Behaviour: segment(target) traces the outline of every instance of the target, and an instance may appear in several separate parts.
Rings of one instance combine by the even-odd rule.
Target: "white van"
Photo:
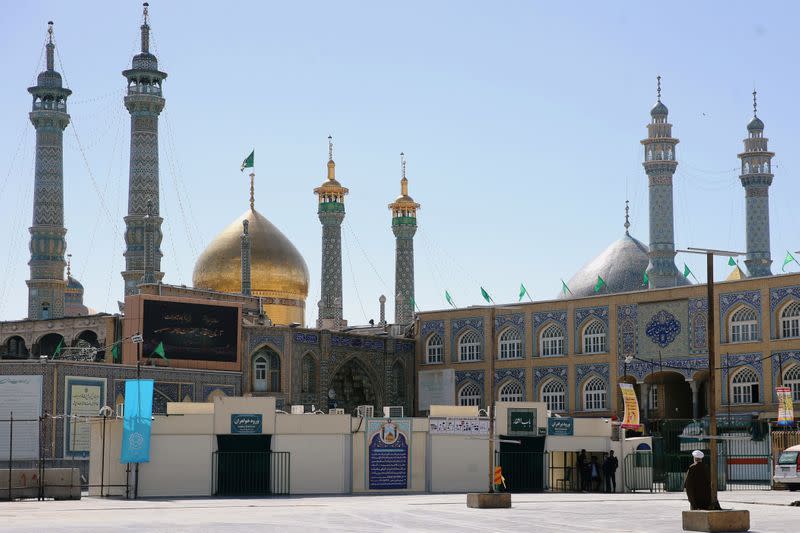
[[[800,445],[796,445],[785,449],[781,454],[776,465],[773,480],[780,483],[786,484],[790,491],[795,491],[800,489]]]

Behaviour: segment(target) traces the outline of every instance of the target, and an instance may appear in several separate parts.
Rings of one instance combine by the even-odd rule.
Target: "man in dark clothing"
[[[605,492],[616,492],[616,471],[618,467],[618,460],[615,456],[612,449],[607,457],[606,457],[602,466],[603,474],[605,482]]]
[[[703,463],[704,453],[696,449],[692,454],[694,461],[687,471],[684,486],[690,505],[691,510],[708,510],[712,508],[711,495],[711,487],[710,472],[708,466]]]
[[[588,468],[588,473],[590,481],[590,491],[598,491],[601,483],[601,466],[598,462],[597,456],[592,456],[591,461]]]
[[[586,455],[586,450],[582,449],[577,458],[576,469],[578,476],[579,487],[581,491],[586,491],[589,483],[589,477],[587,474],[588,461]]]

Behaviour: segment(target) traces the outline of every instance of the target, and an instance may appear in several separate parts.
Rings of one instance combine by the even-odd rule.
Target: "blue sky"
[[[794,208],[798,194],[797,118],[796,7],[790,2],[663,3],[621,2],[183,2],[151,1],[154,51],[168,76],[163,88],[167,103],[160,123],[161,205],[165,282],[190,285],[194,261],[213,236],[248,207],[248,182],[238,165],[253,146],[256,150],[256,206],[297,245],[312,272],[306,320],[313,324],[319,297],[320,229],[313,190],[325,177],[328,133],[334,136],[338,179],[349,189],[343,251],[345,317],[356,324],[378,316],[378,295],[387,294],[391,318],[395,250],[387,205],[399,192],[399,152],[407,153],[411,195],[422,204],[416,241],[416,301],[423,310],[445,307],[445,288],[460,306],[481,303],[480,284],[499,302],[515,301],[522,281],[537,300],[556,297],[561,283],[623,233],[624,200],[631,200],[632,234],[647,244],[647,184],[640,145],[655,97],[655,77],[659,73],[678,144],[679,164],[674,183],[676,245],[744,250],[744,194],[737,171],[754,84],[759,92],[759,113],[775,153],[771,208],[773,271],[779,272],[786,249],[800,249]],[[73,93],[68,105],[74,126],[65,131],[65,205],[68,251],[73,254],[73,274],[85,284],[87,305],[113,313],[122,294],[123,232],[128,177],[129,117],[121,102],[125,83],[121,74],[138,48],[140,2],[30,2],[5,6],[0,28],[4,84],[0,85],[0,275],[0,319],[22,318],[26,314],[28,245],[32,198],[34,131],[27,118],[31,102],[26,90],[42,67],[46,21],[54,19],[60,69]],[[703,258],[678,255],[679,268],[685,260],[704,282]],[[720,279],[728,273],[724,257],[717,264]]]

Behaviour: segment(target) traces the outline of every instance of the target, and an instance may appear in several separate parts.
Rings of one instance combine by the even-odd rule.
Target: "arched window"
[[[797,364],[792,366],[784,372],[783,379],[783,385],[787,387],[791,388],[793,402],[800,402],[800,365]]]
[[[43,302],[41,305],[41,318],[44,319],[49,319],[50,317],[50,304],[47,302]]]
[[[399,361],[394,363],[392,370],[392,381],[393,391],[397,400],[405,400],[405,373],[403,367]]]
[[[800,302],[795,301],[785,307],[781,314],[781,338],[795,338],[800,337]]]
[[[583,353],[587,354],[604,353],[606,352],[606,332],[603,323],[598,320],[594,320],[585,327],[583,334]]]
[[[735,343],[740,342],[749,342],[757,340],[757,318],[756,313],[751,307],[742,306],[731,315],[729,331],[729,342]]]
[[[501,387],[499,394],[499,400],[505,402],[518,402],[523,400],[523,389],[521,384],[515,381],[511,381]]]
[[[649,409],[655,410],[658,409],[659,394],[659,390],[657,385],[651,385],[649,392]]]
[[[757,375],[752,369],[746,367],[733,375],[732,380],[732,403],[737,404],[747,404],[758,403],[759,399],[759,384]]]
[[[458,400],[460,406],[479,406],[481,398],[481,391],[477,384],[468,381],[459,391]]]
[[[301,365],[301,392],[304,393],[314,394],[317,392],[316,373],[316,364],[313,355],[309,353],[303,357]]]
[[[560,356],[564,355],[564,337],[562,329],[553,323],[542,332],[540,339],[540,350],[541,356]]]
[[[459,356],[459,361],[477,361],[481,359],[481,347],[480,338],[477,332],[473,330],[469,330],[460,337],[458,342]]]
[[[437,363],[441,363],[443,358],[443,344],[441,336],[437,333],[435,333],[429,337],[426,343],[426,361],[428,364]]]
[[[280,360],[278,354],[273,350],[267,347],[263,347],[253,355],[253,390],[257,392],[278,392],[280,389]]]
[[[556,412],[562,412],[566,410],[565,403],[565,387],[563,383],[556,379],[550,379],[542,386],[541,393],[541,400],[547,404],[547,409]]]
[[[523,357],[522,356],[521,340],[519,330],[516,328],[511,327],[504,330],[499,337],[499,359],[510,359]]]
[[[606,409],[606,395],[607,391],[605,382],[600,377],[594,377],[589,380],[586,383],[583,390],[584,410],[589,411],[601,411]]]

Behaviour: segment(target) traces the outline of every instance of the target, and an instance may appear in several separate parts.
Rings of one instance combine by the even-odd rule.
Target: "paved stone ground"
[[[48,502],[27,501],[0,503],[0,532],[45,531],[49,533],[64,531],[116,531],[215,532],[272,531],[309,533],[315,531],[375,532],[382,530],[430,532],[468,531],[599,532],[627,532],[672,533],[681,531],[681,511],[689,507],[682,495],[675,493],[660,494],[639,493],[633,494],[527,494],[514,496],[512,510],[478,510],[466,508],[464,494],[430,495],[292,497],[265,499],[154,499],[131,501],[112,499],[85,498],[80,501]],[[800,532],[800,507],[789,507],[790,502],[800,499],[800,492],[763,491],[719,493],[722,506],[750,510],[752,533]]]

